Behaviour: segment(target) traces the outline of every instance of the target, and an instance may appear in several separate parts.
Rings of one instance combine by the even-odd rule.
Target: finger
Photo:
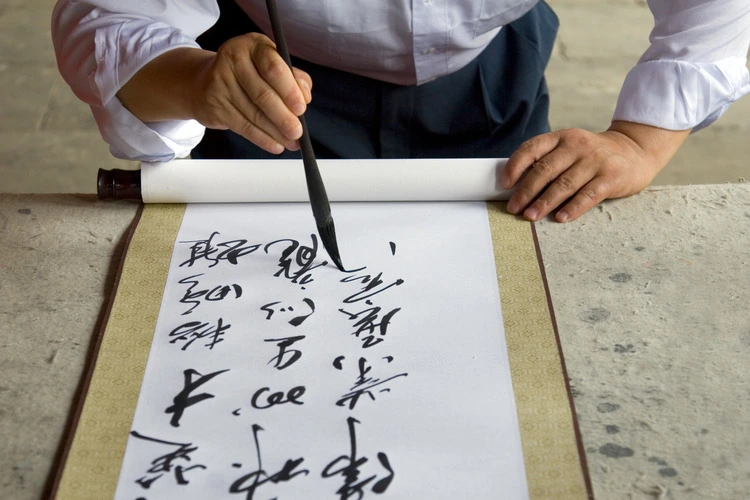
[[[574,220],[593,207],[607,198],[611,189],[611,183],[605,176],[597,176],[581,188],[575,196],[557,212],[555,219],[559,222],[566,222]]]
[[[252,54],[253,63],[263,82],[267,84],[274,92],[270,96],[278,96],[283,106],[290,112],[296,116],[302,115],[306,108],[306,100],[296,76],[273,46],[267,43],[257,45]],[[266,109],[266,104],[264,99],[255,100],[271,118],[278,110]],[[266,102],[270,108],[279,105],[275,99],[270,99]]]
[[[238,82],[235,81],[229,85],[230,100],[228,104],[228,108],[233,121],[229,128],[241,135],[265,150],[279,155],[284,148],[292,150],[299,149],[298,141],[290,138],[278,128],[276,124],[253,102]],[[264,136],[270,137],[275,144],[270,143]],[[254,132],[255,128],[264,134],[260,135]],[[254,141],[255,137],[259,139],[261,143]],[[232,109],[237,113],[232,115]],[[277,145],[281,146],[280,152]]]
[[[552,211],[574,195],[581,187],[585,185],[594,178],[595,171],[585,166],[580,162],[576,162],[569,168],[560,174],[533,202],[529,207],[525,209],[523,214],[526,219],[532,221],[537,221],[548,215]]]
[[[534,137],[522,143],[510,157],[503,170],[500,177],[501,186],[505,189],[511,189],[521,178],[526,170],[530,168],[534,163],[557,147],[560,141],[560,136],[558,132],[553,132]]]
[[[237,118],[229,128],[262,149],[272,154],[279,154],[283,153],[285,146],[280,143],[266,132],[247,119],[237,111]]]
[[[299,119],[287,106],[279,95],[259,73],[256,67],[250,64],[236,68],[238,82],[247,98],[256,109],[257,116],[253,115],[246,115],[251,121],[260,120],[265,117],[273,124],[273,128],[278,130],[289,140],[295,140],[300,138],[302,134],[302,128]],[[284,66],[297,92],[301,95],[299,87],[291,76],[291,72]],[[284,65],[283,61],[277,54],[276,58]]]
[[[311,91],[312,89],[312,80],[308,73],[297,68],[293,68],[293,73],[296,80],[303,94],[306,103],[310,104],[312,97]]]
[[[578,159],[579,152],[571,148],[558,147],[535,162],[531,168],[527,170],[524,177],[509,200],[508,209],[511,213],[518,213],[524,210],[541,192],[564,172],[568,170]]]
[[[226,111],[227,117],[227,127],[259,147],[264,150],[272,154],[280,154],[285,150],[285,145],[283,144],[252,121],[248,119],[240,109],[229,103]]]

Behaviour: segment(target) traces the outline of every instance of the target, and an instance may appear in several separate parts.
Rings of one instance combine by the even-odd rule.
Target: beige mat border
[[[113,497],[147,361],[174,245],[185,210],[185,204],[145,205],[136,221],[120,272],[118,282],[105,327],[94,348],[91,365],[82,389],[83,403],[79,405],[52,490],[53,498],[60,500],[101,500]],[[532,499],[582,499],[591,497],[591,488],[572,407],[564,366],[533,226],[507,214],[500,203],[487,203],[490,226],[495,251],[498,281],[530,495]]]
[[[144,205],[134,223],[134,228],[127,246],[105,326],[97,341],[92,358],[93,369],[89,368],[82,392],[86,397],[73,422],[74,431],[61,460],[61,470],[53,486],[53,498],[61,500],[104,500],[113,498],[135,410],[159,312],[175,242],[185,211],[185,204],[169,205]]]
[[[502,203],[488,203],[488,213],[495,258],[508,353],[519,421],[530,499],[575,499],[594,498],[574,411],[542,261],[533,225],[507,213]]]

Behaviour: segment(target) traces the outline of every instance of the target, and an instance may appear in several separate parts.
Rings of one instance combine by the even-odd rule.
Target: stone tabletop
[[[650,188],[635,197],[607,202],[568,225],[545,220],[536,225],[595,497],[602,499],[637,498],[742,499],[750,492],[750,382],[750,183]],[[124,238],[139,205],[132,203],[102,203],[90,195],[0,195],[0,498],[21,500],[41,498],[58,453],[92,341],[100,326],[124,245]]]

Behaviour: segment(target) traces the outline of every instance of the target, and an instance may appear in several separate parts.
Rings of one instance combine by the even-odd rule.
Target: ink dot
[[[242,465],[239,463],[234,463],[233,462],[232,467],[236,468],[240,468]]]
[[[342,362],[345,358],[345,356],[339,356],[333,361],[333,365],[337,370],[341,370],[342,368]]]

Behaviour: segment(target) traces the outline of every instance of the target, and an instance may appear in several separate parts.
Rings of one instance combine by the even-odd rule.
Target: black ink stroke
[[[302,300],[306,306],[310,309],[309,313],[293,317],[288,323],[295,327],[299,326],[315,312],[315,304],[311,298],[303,298]],[[281,303],[281,301],[274,301],[261,306],[261,310],[267,313],[265,320],[270,320],[276,311],[277,310],[272,307]],[[279,309],[279,311],[286,312],[293,312],[294,308],[291,306]]]
[[[179,244],[187,244],[192,243],[190,249],[191,253],[190,257],[179,265],[179,267],[187,266],[192,267],[197,261],[205,260],[211,263],[208,267],[211,268],[217,265],[222,261],[226,261],[233,265],[237,264],[239,258],[254,252],[262,245],[259,244],[247,245],[247,240],[241,239],[220,242],[216,243],[213,239],[221,233],[214,231],[208,239],[200,240],[180,241]]]
[[[196,278],[203,276],[203,272],[182,279],[177,283],[189,286],[183,297],[180,299],[180,303],[192,305],[189,309],[182,313],[183,316],[189,314],[200,305],[201,300],[210,301],[220,301],[224,299],[228,296],[233,293],[235,299],[242,297],[242,289],[238,284],[224,285],[218,285],[212,289],[194,290],[201,283]]]
[[[303,302],[310,308],[310,312],[308,314],[302,315],[297,316],[291,319],[288,323],[297,328],[299,326],[308,318],[315,312],[315,304],[311,299],[307,298],[303,298]]]
[[[362,396],[368,396],[372,401],[376,401],[375,392],[389,392],[390,388],[382,386],[397,378],[409,376],[406,372],[402,373],[383,379],[367,376],[372,369],[368,364],[366,358],[361,357],[358,362],[359,374],[355,383],[350,389],[350,391],[343,395],[337,400],[336,405],[341,407],[348,406],[350,410],[353,410]]]
[[[266,312],[267,313],[266,320],[270,320],[273,315],[276,311],[271,307],[282,302],[280,301],[275,301],[264,305],[260,308],[261,310]]]
[[[154,482],[170,472],[174,473],[175,480],[178,485],[186,485],[189,483],[185,475],[186,472],[195,469],[207,469],[205,465],[197,464],[190,467],[184,467],[181,465],[175,465],[174,462],[179,460],[190,462],[191,460],[190,454],[199,449],[191,443],[182,443],[166,441],[143,435],[134,430],[129,435],[139,439],[155,443],[176,447],[174,451],[158,457],[151,461],[151,465],[145,475],[134,481],[144,489],[149,489]]]
[[[353,417],[347,417],[350,448],[348,455],[341,455],[329,463],[320,474],[324,478],[329,478],[339,475],[343,477],[344,483],[336,492],[341,500],[347,500],[351,498],[362,499],[365,494],[364,488],[378,477],[373,475],[363,479],[359,479],[361,473],[360,468],[370,460],[366,457],[358,457],[355,425],[361,422]],[[370,489],[373,493],[380,494],[384,493],[392,482],[395,474],[386,453],[380,452],[376,455],[381,465],[388,474],[374,483]]]
[[[169,424],[174,427],[179,427],[179,422],[184,413],[185,409],[206,399],[214,398],[214,395],[207,393],[203,393],[195,395],[191,395],[192,392],[218,375],[230,370],[228,369],[218,371],[205,375],[200,374],[199,372],[193,369],[187,369],[183,371],[184,379],[184,387],[173,399],[173,404],[164,410],[166,414],[172,413],[172,417]],[[195,380],[192,378],[197,375],[199,377]]]
[[[363,341],[362,348],[368,348],[374,346],[383,341],[390,323],[394,315],[399,312],[402,308],[395,308],[381,316],[380,322],[377,322],[382,308],[377,306],[373,306],[357,312],[349,312],[344,309],[339,309],[340,312],[347,315],[349,320],[357,320],[353,325],[355,329],[351,334]]]
[[[282,370],[290,366],[300,359],[302,352],[297,349],[289,349],[294,343],[305,338],[304,335],[281,338],[264,339],[265,342],[276,342],[279,350],[278,354],[267,363],[270,364],[275,361],[274,367],[278,370]]]
[[[343,368],[343,364],[342,364],[345,358],[345,356],[344,355],[340,355],[335,358],[332,364],[337,370],[342,370]]]
[[[283,391],[273,392],[266,396],[266,404],[259,403],[258,401],[265,393],[270,392],[270,387],[263,387],[255,392],[251,400],[252,407],[261,410],[270,408],[274,406],[290,403],[296,405],[302,405],[305,403],[299,400],[304,394],[307,389],[303,386],[296,386],[289,390],[285,395]]]
[[[279,270],[273,275],[276,277],[282,276],[287,279],[291,280],[292,283],[304,285],[313,281],[311,272],[318,267],[324,266],[329,262],[324,261],[316,265],[312,265],[318,252],[318,242],[315,234],[311,234],[311,246],[308,247],[300,244],[299,241],[292,239],[284,239],[276,240],[265,245],[264,250],[267,254],[274,245],[283,243],[287,243],[287,247],[283,249],[278,264]]]
[[[394,286],[399,286],[404,283],[404,280],[400,278],[383,287],[379,286],[383,284],[382,272],[373,277],[370,275],[348,276],[340,280],[340,282],[345,283],[358,281],[364,285],[359,291],[352,294],[343,300],[343,302],[348,304],[366,300]]]
[[[184,351],[194,342],[199,339],[208,339],[208,342],[203,345],[213,351],[213,347],[224,340],[222,337],[232,324],[223,325],[223,319],[219,318],[215,327],[206,322],[195,321],[187,322],[177,327],[170,332],[169,337],[174,337],[169,343],[177,343],[179,340],[185,342],[181,349]]]
[[[288,459],[280,471],[270,475],[263,469],[258,432],[264,429],[260,425],[254,424],[252,427],[258,467],[253,471],[240,477],[232,483],[229,489],[229,493],[244,493],[246,500],[252,500],[255,493],[258,488],[269,482],[275,484],[292,480],[296,476],[309,474],[309,470],[305,469],[296,470],[303,462],[305,458]],[[241,464],[234,464],[238,468]]]

